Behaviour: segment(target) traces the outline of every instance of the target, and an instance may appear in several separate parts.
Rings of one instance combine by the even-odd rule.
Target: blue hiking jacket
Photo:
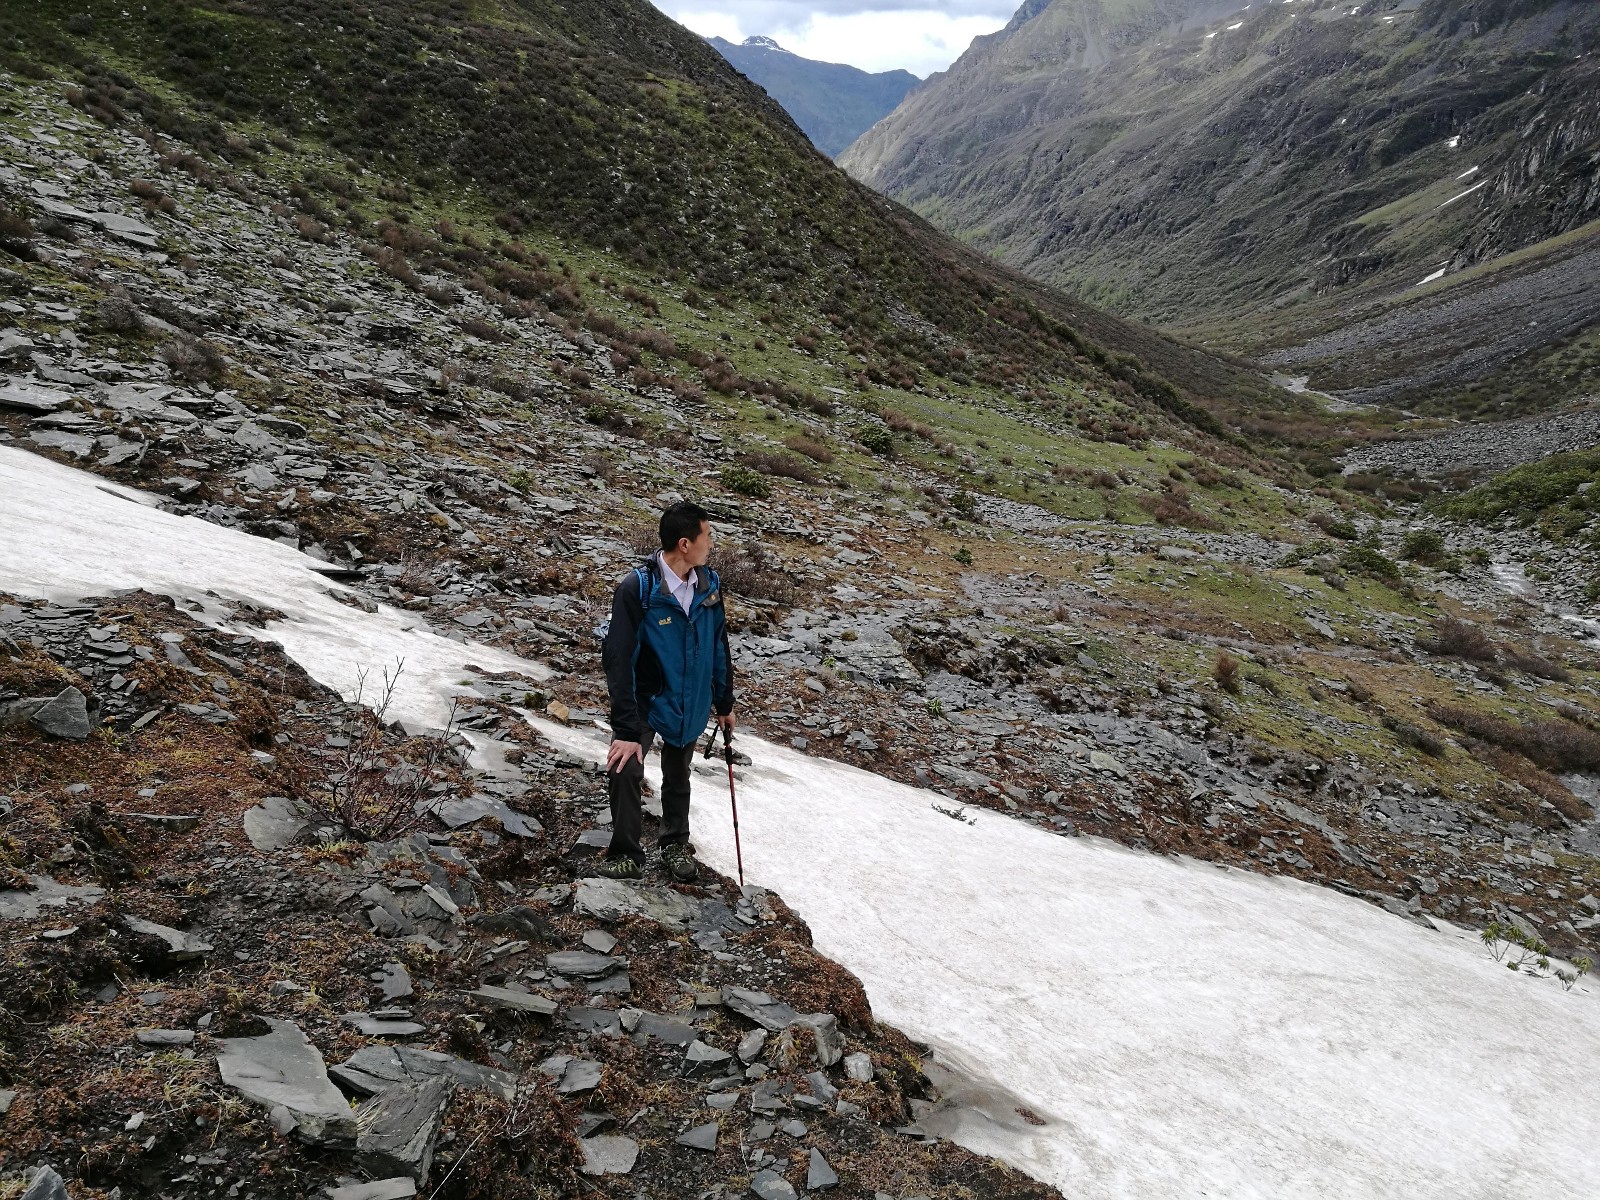
[[[733,676],[722,593],[716,572],[696,567],[695,591],[687,614],[663,583],[654,556],[619,582],[613,596],[611,618],[601,652],[610,696],[613,738],[640,742],[647,727],[671,747],[693,744],[704,730],[713,709],[721,716],[733,711]]]

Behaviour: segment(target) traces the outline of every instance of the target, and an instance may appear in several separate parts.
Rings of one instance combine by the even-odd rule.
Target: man
[[[606,757],[613,837],[597,873],[609,878],[640,879],[646,856],[640,841],[643,760],[656,737],[661,738],[662,813],[657,839],[665,868],[676,881],[694,880],[699,869],[689,849],[690,769],[697,742],[714,707],[718,724],[730,737],[734,726],[732,672],[722,594],[717,576],[706,566],[713,546],[708,514],[697,505],[681,501],[664,510],[659,527],[661,550],[624,578],[615,590],[602,656],[610,697],[613,740]]]

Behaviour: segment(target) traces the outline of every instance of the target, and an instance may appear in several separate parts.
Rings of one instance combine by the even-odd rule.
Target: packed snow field
[[[1600,1017],[1593,989],[1507,972],[1465,931],[1430,932],[1359,901],[1302,883],[1130,851],[1097,839],[1064,839],[987,811],[964,820],[932,808],[933,794],[754,739],[741,739],[756,765],[741,771],[741,822],[749,881],[779,891],[811,924],[818,948],[861,976],[879,1016],[934,1046],[957,1072],[1006,1092],[1044,1124],[1002,1110],[944,1116],[956,1139],[1081,1196],[1507,1197],[1567,1192],[1596,1173],[1600,1122],[1587,1082],[1600,1066]],[[242,601],[283,615],[249,634],[276,639],[314,678],[351,692],[357,673],[406,660],[392,715],[417,724],[438,723],[473,666],[543,677],[544,667],[501,651],[439,637],[399,610],[345,606],[314,560],[278,544],[160,510],[157,499],[8,447],[0,447],[0,591],[63,600],[140,587],[205,607],[206,620],[229,620],[219,601]],[[714,774],[703,781],[696,810],[696,845],[710,866],[734,870],[732,827]],[[537,722],[560,747],[600,756],[603,733]]]

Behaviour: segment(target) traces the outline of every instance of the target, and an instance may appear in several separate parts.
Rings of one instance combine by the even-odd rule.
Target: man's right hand
[[[642,764],[644,756],[644,749],[641,743],[632,741],[613,740],[609,746],[606,763],[608,773],[618,773],[635,756]]]

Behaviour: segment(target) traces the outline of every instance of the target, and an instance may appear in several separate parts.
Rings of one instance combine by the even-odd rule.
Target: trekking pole
[[[731,733],[724,725],[713,731],[704,751],[704,755],[708,760],[712,755],[719,729],[724,735],[724,756],[727,766],[731,809],[740,887],[743,891],[744,881],[742,862],[742,851],[739,828],[733,767],[735,760],[731,742]]]

